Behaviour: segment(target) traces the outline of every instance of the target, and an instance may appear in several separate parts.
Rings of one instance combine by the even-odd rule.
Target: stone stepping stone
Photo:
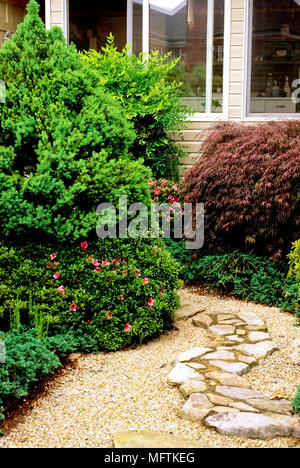
[[[181,362],[186,362],[191,360],[195,358],[198,358],[209,352],[213,350],[211,348],[201,347],[195,347],[191,349],[180,354],[178,358],[178,361]]]
[[[235,334],[235,327],[231,325],[211,325],[208,330],[212,333],[218,335],[222,336]]]
[[[254,343],[266,340],[271,340],[271,338],[269,334],[265,332],[255,331],[251,331],[248,333],[248,337],[247,339],[250,343]]]
[[[243,341],[245,340],[237,335],[227,335],[226,338],[231,341],[241,343],[245,342]]]
[[[204,312],[205,310],[201,304],[196,303],[192,303],[188,305],[187,305],[176,311],[175,310],[174,316],[174,320],[175,322],[181,320],[186,320],[201,312]]]
[[[182,363],[177,363],[168,376],[167,379],[168,384],[173,385],[181,385],[186,382],[187,382],[192,379],[194,379],[203,380],[203,376],[193,368],[189,367]]]
[[[259,410],[245,403],[241,402],[236,402],[229,405],[232,407],[238,409],[241,411],[257,413],[259,413]],[[260,400],[255,400],[258,401]]]
[[[218,413],[226,413],[235,412],[239,412],[239,409],[230,407],[219,406],[215,406],[213,409],[213,412]]]
[[[280,414],[291,415],[292,410],[290,402],[284,399],[277,400],[265,399],[249,399],[248,402],[251,406],[252,405],[259,410],[265,412],[279,413]]]
[[[181,385],[179,389],[180,393],[186,398],[190,396],[191,394],[198,393],[206,392],[208,390],[208,386],[207,385],[204,381],[192,380]]]
[[[251,356],[243,355],[239,355],[238,358],[239,361],[242,362],[247,363],[251,365],[254,365],[258,363],[257,359]]]
[[[211,317],[205,313],[200,313],[202,314],[197,314],[197,316],[193,318],[192,323],[197,327],[201,327],[205,329],[208,329],[211,324],[212,326],[213,321]]]
[[[266,399],[266,395],[263,394],[254,390],[249,389],[245,388],[230,386],[217,386],[216,388],[216,392],[222,395],[233,399],[234,400]]]
[[[299,421],[291,417],[283,416],[280,418],[267,415],[247,412],[240,412],[228,413],[228,412],[210,416],[205,419],[205,424],[223,434],[264,440],[276,437],[294,437],[296,438],[300,436],[300,430]]]
[[[278,350],[278,347],[271,341],[263,341],[255,344],[251,344],[245,343],[232,347],[234,349],[241,352],[241,353],[253,356],[257,359],[261,359],[266,357],[273,353],[274,351]]]
[[[122,431],[124,432],[119,432],[113,435],[113,442],[114,448],[120,449],[131,448],[205,448],[212,448],[200,440],[187,439],[182,437],[167,433],[156,431]]]
[[[211,365],[221,369],[223,371],[239,375],[243,375],[247,373],[250,369],[250,368],[249,364],[241,362],[230,362],[219,360],[212,360],[208,362],[211,364]]]
[[[219,406],[228,406],[232,403],[234,403],[235,402],[231,399],[227,397],[222,396],[212,393],[208,393],[206,394],[212,404]]]
[[[232,352],[225,350],[216,350],[218,351],[207,354],[203,356],[203,359],[208,360],[213,360],[211,359],[218,360],[235,360],[235,354]]]
[[[213,405],[209,400],[205,394],[201,393],[193,393],[186,402],[183,406],[181,410],[180,415],[182,418],[187,419],[194,422],[198,421],[202,421],[211,411],[213,407]]]
[[[258,329],[263,327],[264,328],[266,327],[265,322],[261,319],[255,314],[251,312],[238,312],[238,314],[239,318],[245,322],[246,322],[246,324],[254,329],[255,329],[256,326]]]
[[[236,387],[249,388],[249,385],[245,378],[239,376],[239,375],[226,372],[218,371],[212,371],[205,374],[205,377],[215,380],[220,384],[223,386],[229,386]]]
[[[193,368],[197,370],[202,370],[206,369],[206,366],[202,364],[190,362],[186,362],[186,365],[189,367]]]

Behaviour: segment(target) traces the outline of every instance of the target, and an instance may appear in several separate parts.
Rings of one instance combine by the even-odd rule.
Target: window
[[[249,74],[250,85],[248,92],[248,113],[257,115],[266,114],[295,114],[300,113],[299,94],[298,90],[300,83],[300,0],[256,0],[252,0],[252,10],[250,14],[250,22],[251,28],[249,46],[249,55],[251,59]]]
[[[132,48],[135,53],[142,51],[150,54],[156,50],[162,56],[170,52],[172,57],[178,59],[178,63],[173,72],[172,78],[183,83],[183,92],[182,101],[197,113],[216,113],[221,114],[223,110],[223,91],[224,85],[223,80],[224,72],[224,24],[225,20],[224,7],[225,0],[130,0],[131,5],[129,13],[133,19],[127,23],[132,25],[132,31],[128,38]],[[142,41],[138,41],[142,33]]]

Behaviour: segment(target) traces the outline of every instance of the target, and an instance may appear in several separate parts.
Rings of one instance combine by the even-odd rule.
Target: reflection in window
[[[183,103],[190,106],[196,112],[205,112],[206,108],[207,74],[207,32],[208,10],[207,0],[150,0],[150,53],[156,50],[162,55],[171,52],[174,59],[178,57],[179,61],[170,78],[183,83]],[[215,0],[215,5],[213,21],[213,52],[212,69],[209,76],[212,81],[211,112],[222,112],[223,63],[224,27],[224,0]]]
[[[69,15],[70,19],[69,34],[70,42],[74,42],[79,50],[86,50],[90,49],[101,50],[101,47],[105,45],[107,36],[111,33],[114,35],[117,48],[120,50],[126,45],[126,28],[127,0],[103,0],[99,1],[89,0],[69,0]]]
[[[277,114],[288,113],[300,113],[300,107],[291,94],[299,84],[294,81],[300,79],[300,0],[257,0],[253,0],[253,18],[252,51],[251,85],[250,108],[250,113],[273,113]]]

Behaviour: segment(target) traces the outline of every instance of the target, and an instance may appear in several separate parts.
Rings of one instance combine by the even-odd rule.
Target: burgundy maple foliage
[[[282,122],[271,122],[255,126],[227,123],[216,125],[203,145],[201,159],[187,174],[184,184],[185,202],[201,202],[205,204],[205,250],[225,252],[236,249],[251,250],[259,254],[271,256],[274,260],[279,259],[290,249],[291,242],[300,237],[300,121],[286,121]]]

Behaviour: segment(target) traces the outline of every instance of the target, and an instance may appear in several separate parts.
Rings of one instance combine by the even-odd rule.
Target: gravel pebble
[[[60,375],[48,383],[46,392],[34,400],[23,421],[16,425],[0,439],[0,448],[30,447],[43,448],[75,447],[96,448],[112,448],[112,437],[116,432],[131,430],[144,430],[161,431],[192,439],[201,440],[211,446],[233,448],[277,448],[294,447],[297,441],[293,439],[278,438],[267,441],[263,441],[224,436],[199,424],[180,419],[179,414],[184,401],[177,388],[169,386],[166,381],[175,357],[189,348],[208,345],[210,341],[206,330],[195,327],[190,320],[175,323],[179,330],[169,331],[158,339],[130,350],[111,353],[100,353],[96,355],[85,355],[80,358],[80,369],[68,368],[63,369]],[[299,328],[295,327],[295,318],[291,315],[280,313],[278,309],[218,296],[197,294],[196,288],[182,291],[181,297],[199,302],[208,310],[253,312],[266,321],[271,338],[277,345],[279,350],[252,369],[246,378],[253,388],[274,398],[293,398],[300,379],[299,366],[292,365],[288,349],[292,341],[299,333]]]

